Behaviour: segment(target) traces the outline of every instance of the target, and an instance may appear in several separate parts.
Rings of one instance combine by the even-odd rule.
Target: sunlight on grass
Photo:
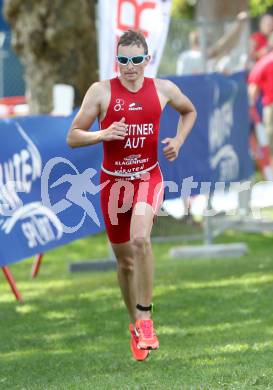
[[[187,334],[187,330],[186,332],[185,328],[172,326],[164,327],[166,326],[157,326],[157,330],[160,335],[178,335],[178,334],[183,336]]]
[[[240,322],[228,323],[216,324],[200,326],[184,326],[183,323],[179,326],[157,326],[157,330],[160,335],[173,335],[186,336],[189,334],[202,334],[220,332],[233,331],[238,330],[245,329],[245,327],[255,326],[262,322],[260,320],[250,320],[246,321],[242,321]]]
[[[241,285],[245,286],[253,284],[257,284],[257,285],[265,283],[269,283],[273,281],[273,274],[266,274],[268,275],[260,274],[255,274],[252,276],[248,276],[248,278],[245,274],[243,277],[239,278],[231,277],[233,278],[213,281],[207,282],[196,282],[198,283],[187,282],[183,283],[183,288],[190,289],[202,288],[221,287],[232,286]]]
[[[156,297],[163,295],[164,295],[167,293],[175,292],[176,291],[180,288],[182,287],[183,289],[184,285],[185,284],[181,284],[181,287],[180,286],[179,284],[172,285],[170,284],[166,286],[167,285],[161,285],[157,284],[154,289],[154,291],[153,296]]]
[[[227,344],[227,345],[214,348],[213,347],[213,351],[220,352],[220,353],[225,352],[231,353],[245,351],[251,347],[247,344],[242,344],[236,343],[238,344]]]
[[[5,352],[1,352],[0,361],[5,359],[12,359],[10,360],[17,358],[27,358],[36,353],[38,352],[34,349],[30,349],[28,350],[13,351]]]
[[[248,326],[258,325],[262,321],[260,320],[247,320],[245,321],[236,322],[230,323],[226,323],[214,324],[207,326],[208,325],[200,326],[192,326],[188,329],[195,333],[199,334],[200,333],[212,333],[217,331],[224,332],[228,330],[232,330],[244,328]],[[185,329],[187,329],[186,326]]]
[[[75,284],[70,280],[66,280],[60,279],[62,280],[47,280],[46,283],[42,281],[37,282],[36,280],[32,282],[20,282],[17,286],[23,296],[23,301],[26,302],[41,297],[41,293],[47,294],[54,291],[56,294],[58,290],[69,289]],[[1,294],[1,302],[8,302],[15,301],[14,297],[10,291],[8,294]]]
[[[273,232],[269,231],[267,231],[262,234],[266,237],[272,238],[273,236]]]
[[[83,294],[88,300],[93,301],[97,300],[99,298],[105,297],[107,300],[107,297],[119,297],[120,295],[120,294],[117,288],[111,288],[101,287],[101,288],[91,291],[87,294]]]
[[[266,328],[265,330],[267,334],[273,335],[273,327],[271,324],[271,326]]]
[[[35,349],[33,349],[31,350],[17,351],[5,353],[2,354],[4,359],[15,359],[19,358],[21,359],[25,357],[30,357],[31,355],[35,355],[39,354],[39,350]],[[71,350],[69,349],[63,349],[57,350],[59,349],[53,349],[55,350],[47,351],[43,351],[43,354],[65,354],[70,353],[71,355]]]
[[[192,289],[213,288],[224,287],[241,285],[243,286],[254,285],[258,285],[273,282],[273,274],[266,274],[268,275],[260,274],[253,274],[253,276],[247,276],[245,274],[242,278],[237,278],[233,277],[229,279],[219,279],[214,281],[202,282],[186,282],[178,283],[175,285],[171,285],[167,286],[163,285],[156,286],[154,296],[158,296],[181,289]]]
[[[74,285],[73,281],[65,279],[54,280],[50,279],[52,280],[40,281],[34,280],[36,281],[23,282],[17,283],[17,286],[23,296],[23,299],[25,302],[33,299],[41,297],[41,292],[48,293],[54,290],[60,290],[72,288]],[[1,293],[1,302],[5,303],[10,302],[16,302],[14,297],[10,289],[6,285],[5,287],[6,293]]]
[[[20,286],[21,290],[33,289],[37,290],[41,290],[45,291],[46,290],[57,289],[61,289],[70,287],[74,284],[71,280],[63,279],[53,280],[55,279],[51,279],[46,281],[46,283],[43,281],[38,281],[36,280],[31,283],[32,282],[20,282]]]
[[[267,341],[262,343],[255,343],[252,347],[252,349],[258,351],[262,351],[266,349],[271,349],[272,351],[273,345],[273,340],[269,340],[271,341]]]
[[[215,354],[228,353],[243,352],[248,350],[259,351],[263,351],[267,349],[271,349],[273,346],[273,340],[269,340],[271,341],[261,342],[262,343],[257,342],[253,344],[243,343],[232,343],[221,346],[217,346],[212,348],[206,348],[206,352],[214,353]]]
[[[55,349],[56,350],[53,350],[49,352],[48,353],[48,354],[53,355],[61,355],[70,354],[74,351],[71,349],[63,349],[59,350]]]
[[[43,314],[43,316],[44,318],[52,320],[57,319],[72,319],[76,318],[77,314],[75,312],[69,311],[64,311],[60,312],[54,311],[49,311]]]
[[[29,304],[23,304],[25,305],[17,306],[16,305],[15,310],[17,313],[24,314],[28,314],[32,312],[37,310],[37,306]]]
[[[10,290],[9,290],[5,293],[4,294],[1,290],[1,303],[11,303],[16,304],[16,302],[15,298]]]

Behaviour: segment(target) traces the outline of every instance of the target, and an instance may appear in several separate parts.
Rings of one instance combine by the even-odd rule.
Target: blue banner
[[[3,5],[3,0],[0,0],[0,31],[6,31],[10,30],[10,26],[9,25],[5,19],[3,13],[3,9],[4,3]]]
[[[99,195],[99,172],[102,155],[101,145],[71,150],[66,143],[66,137],[72,118],[38,116],[34,117],[18,118],[1,121],[0,126],[2,138],[0,148],[0,265],[2,266],[67,243],[78,238],[104,230],[104,225],[101,213]]]
[[[192,189],[192,195],[200,193],[200,182],[211,182],[212,186],[217,182],[223,182],[228,183],[247,179],[253,174],[253,167],[249,147],[249,131],[248,101],[245,77],[245,73],[239,73],[231,76],[226,76],[219,74],[177,77],[169,77],[194,104],[197,110],[197,120],[193,129],[181,149],[179,157],[173,163],[167,163],[162,152],[162,148],[159,149],[159,158],[165,180],[175,181],[180,189],[183,180],[188,177],[193,177],[193,181],[198,183],[198,187]],[[178,115],[169,105],[164,112],[161,123],[161,139],[175,135],[178,119]],[[177,193],[166,192],[166,199],[177,198]]]
[[[0,121],[1,138],[0,151],[0,267],[5,265],[48,250],[84,236],[94,234],[104,230],[104,225],[101,212],[99,190],[99,174],[102,157],[102,145],[71,149],[66,145],[66,138],[73,116],[67,117],[36,116],[36,117],[15,118]],[[249,130],[246,86],[243,73],[228,77],[216,75],[185,77],[170,77],[195,104],[199,116],[195,126],[182,148],[178,159],[170,164],[162,154],[163,145],[159,143],[159,159],[165,181],[173,180],[177,185],[177,192],[166,191],[166,199],[179,196],[183,180],[188,177],[199,183],[203,181],[222,181],[226,182],[237,181],[249,178],[253,170],[248,148],[248,136]],[[160,139],[174,136],[176,132],[178,114],[168,106],[162,115]],[[198,193],[199,186],[191,193]],[[97,122],[92,129],[98,130]]]

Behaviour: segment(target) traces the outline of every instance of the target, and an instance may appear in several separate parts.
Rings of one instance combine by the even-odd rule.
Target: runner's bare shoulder
[[[174,83],[169,80],[156,78],[154,80],[156,88],[158,94],[162,109],[164,108],[167,103],[171,100],[171,96],[173,95],[173,91],[177,89],[178,88]]]
[[[106,80],[102,81],[94,82],[89,88],[86,94],[86,98],[89,102],[90,99],[90,103],[95,101],[100,104],[102,104],[109,100],[110,96],[110,82],[109,80]]]
[[[169,96],[172,91],[177,89],[178,88],[175,83],[172,82],[172,81],[165,79],[161,79],[158,78],[154,79],[157,90],[162,94],[166,96]]]

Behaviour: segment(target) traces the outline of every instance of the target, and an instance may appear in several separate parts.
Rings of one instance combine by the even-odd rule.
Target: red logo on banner
[[[156,5],[155,1],[146,1],[141,4],[138,4],[137,0],[119,0],[118,3],[117,28],[122,31],[125,31],[131,28],[132,29],[136,29],[136,30],[140,29],[141,21],[141,15],[144,10],[151,9],[155,9]],[[126,3],[131,4],[134,9],[134,20],[132,25],[124,24],[122,22],[122,9],[123,7]],[[143,30],[142,31],[146,38],[148,36],[148,32]]]
[[[117,24],[116,28],[120,31],[123,32],[128,30],[129,29],[139,30],[141,29],[142,32],[146,38],[149,34],[149,32],[140,28],[142,12],[148,9],[152,9],[156,8],[156,2],[154,1],[144,1],[141,5],[140,3],[139,5],[137,0],[118,0],[117,15]],[[133,23],[129,25],[122,22],[123,17],[122,19],[123,8],[125,4],[133,6]],[[115,64],[115,71],[117,71],[117,64]],[[119,36],[116,37],[116,42],[118,42]]]

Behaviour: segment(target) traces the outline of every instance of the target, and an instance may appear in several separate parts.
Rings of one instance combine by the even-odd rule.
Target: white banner
[[[116,76],[117,72],[115,59],[117,42],[122,33],[128,29],[141,30],[145,35],[149,49],[149,54],[152,56],[150,64],[146,67],[145,75],[149,77],[155,77],[164,47],[168,30],[170,16],[171,0],[99,0],[98,11],[98,25],[99,57],[100,80],[108,79]]]

